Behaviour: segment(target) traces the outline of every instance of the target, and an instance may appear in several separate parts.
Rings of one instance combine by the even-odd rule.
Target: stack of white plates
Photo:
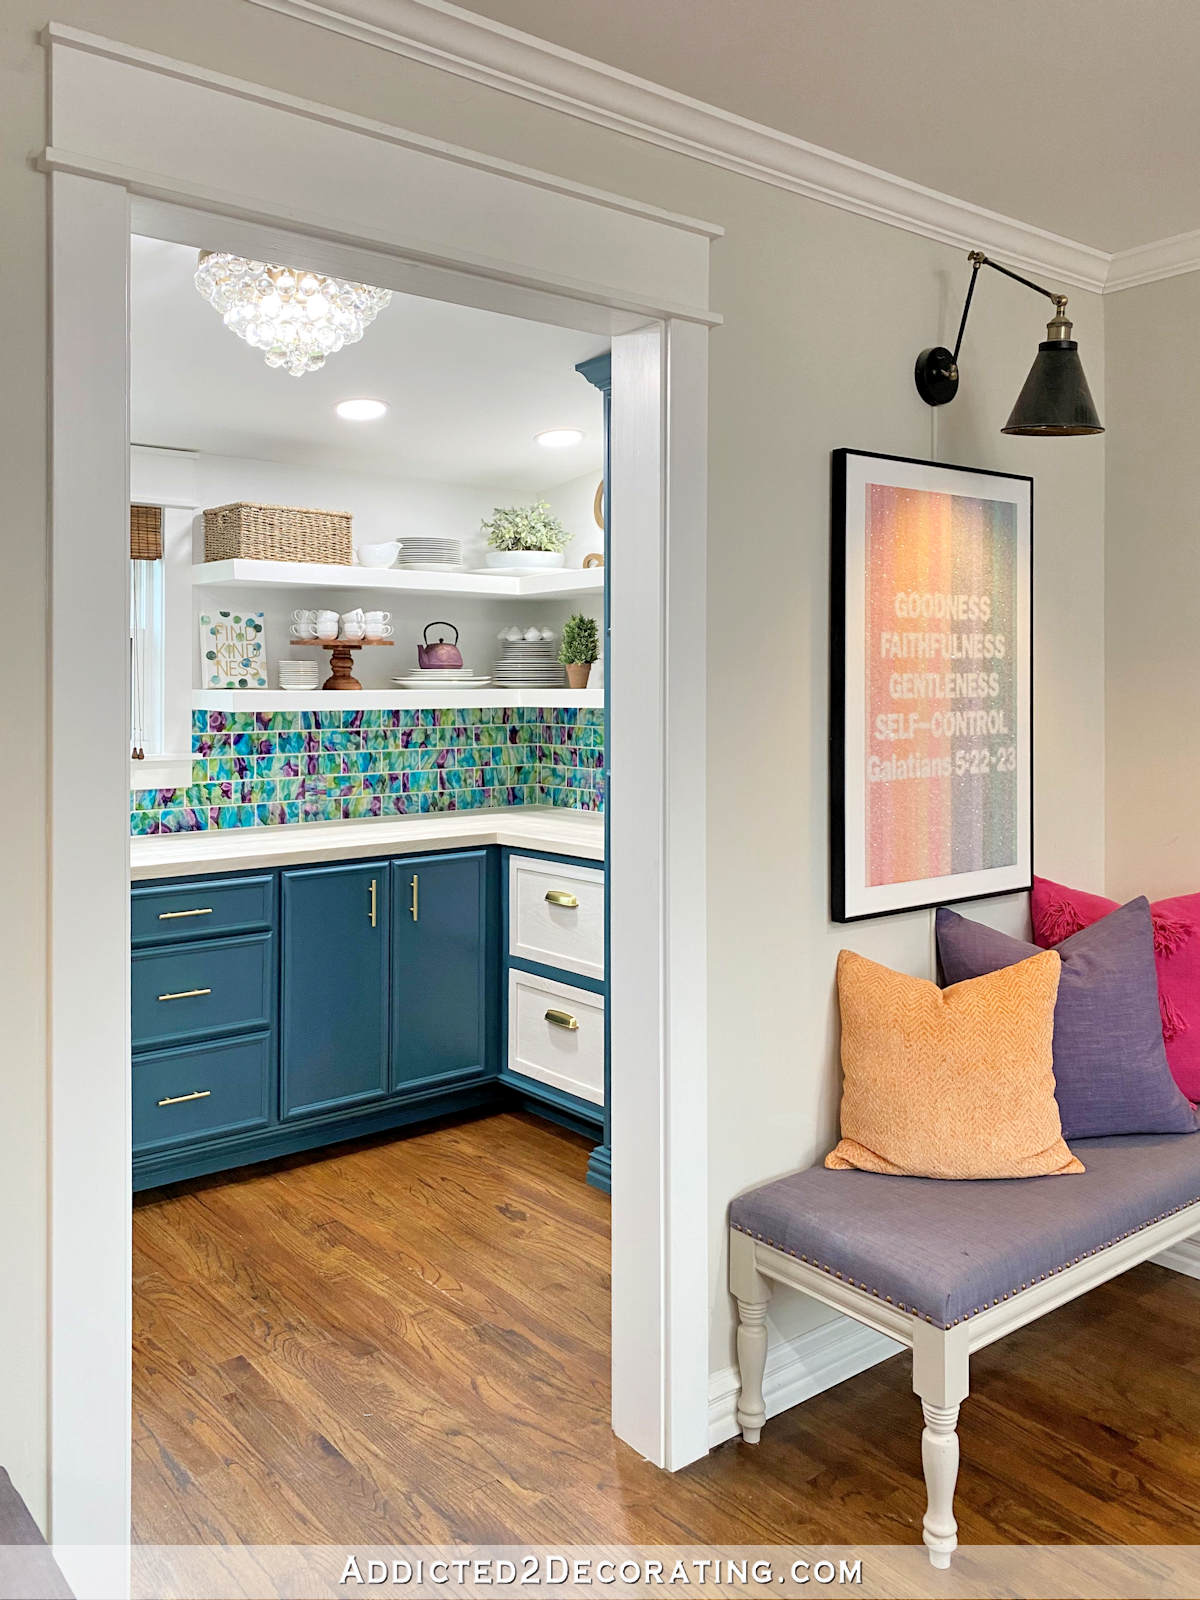
[[[394,676],[391,681],[396,686],[418,690],[441,689],[449,687],[483,687],[491,681],[489,677],[478,674],[471,668],[465,666],[458,669],[449,668],[431,669],[416,668]]]
[[[558,660],[554,643],[545,641],[505,640],[493,672],[493,681],[500,686],[514,688],[558,688],[567,686],[565,669]]]
[[[461,540],[428,536],[405,536],[395,564],[398,569],[425,571],[461,570],[463,565]]]
[[[315,690],[319,684],[319,668],[322,663],[315,659],[301,660],[281,659],[278,663],[279,686],[283,690]]]

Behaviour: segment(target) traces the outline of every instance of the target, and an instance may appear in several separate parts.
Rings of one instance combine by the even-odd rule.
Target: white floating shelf
[[[490,572],[439,573],[325,564],[236,559],[196,564],[192,569],[192,585],[208,587],[275,587],[281,589],[379,591],[395,594],[524,599],[547,599],[603,592],[604,568],[573,569],[563,568],[539,572],[508,573]]]
[[[409,691],[398,689],[345,692],[259,690],[193,690],[192,709],[221,711],[382,710],[410,710],[456,708],[558,707],[603,709],[603,689],[516,690],[492,687],[460,689],[447,688],[443,690]]]

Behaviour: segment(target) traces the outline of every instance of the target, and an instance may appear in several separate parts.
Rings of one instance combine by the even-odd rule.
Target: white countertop
[[[475,811],[309,824],[262,826],[132,838],[130,851],[131,877],[134,881],[424,851],[502,845],[598,860],[604,857],[603,816],[560,808],[514,807]]]

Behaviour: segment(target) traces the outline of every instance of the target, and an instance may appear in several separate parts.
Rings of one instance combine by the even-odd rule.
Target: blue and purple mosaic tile
[[[185,788],[131,791],[131,834],[140,835],[334,821],[354,818],[529,805],[603,811],[605,794],[604,712],[591,708],[502,708],[415,710],[194,711],[192,715],[193,782]]]

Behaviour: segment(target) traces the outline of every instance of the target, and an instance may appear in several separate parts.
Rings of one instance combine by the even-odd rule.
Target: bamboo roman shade
[[[142,561],[156,561],[163,559],[162,522],[162,511],[160,507],[134,504],[130,508],[130,559]]]

